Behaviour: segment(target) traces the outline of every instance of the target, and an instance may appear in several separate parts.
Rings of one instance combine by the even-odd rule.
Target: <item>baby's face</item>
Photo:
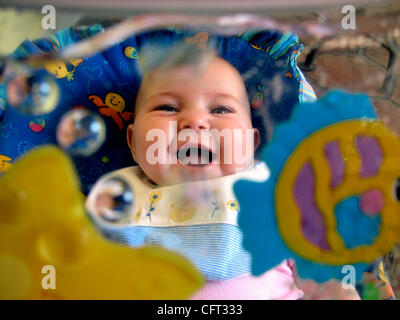
[[[254,149],[259,145],[259,132],[252,127],[248,97],[242,78],[235,68],[223,59],[209,55],[209,61],[205,66],[187,65],[169,68],[160,68],[149,71],[143,78],[136,102],[135,121],[128,128],[128,142],[134,159],[148,177],[156,184],[163,185],[189,181],[210,179],[236,173],[245,170],[253,161]],[[218,140],[218,135],[223,137]]]

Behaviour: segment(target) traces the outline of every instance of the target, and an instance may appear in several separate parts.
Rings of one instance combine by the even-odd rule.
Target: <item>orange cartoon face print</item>
[[[114,92],[110,92],[106,94],[103,102],[103,99],[96,95],[91,95],[88,97],[90,101],[92,101],[98,108],[99,113],[104,116],[112,118],[116,125],[118,126],[119,130],[122,130],[124,126],[124,123],[133,120],[135,114],[131,112],[124,111],[126,104],[125,100],[121,95]]]

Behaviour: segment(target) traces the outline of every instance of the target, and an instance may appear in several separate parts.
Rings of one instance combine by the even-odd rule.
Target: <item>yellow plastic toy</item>
[[[134,249],[109,241],[102,237],[94,227],[85,213],[82,195],[79,191],[77,177],[70,158],[55,146],[45,146],[27,154],[13,165],[0,179],[0,299],[184,299],[189,297],[203,285],[203,278],[193,265],[180,255],[158,247],[145,247]]]

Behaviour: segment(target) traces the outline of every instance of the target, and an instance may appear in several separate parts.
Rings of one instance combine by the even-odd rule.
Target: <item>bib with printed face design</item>
[[[93,188],[88,197],[86,205],[88,211],[95,223],[107,238],[132,246],[157,245],[177,251],[191,260],[208,280],[226,280],[250,273],[250,256],[242,247],[242,236],[237,224],[239,209],[239,204],[233,192],[232,186],[238,179],[245,179],[257,182],[265,181],[270,174],[266,164],[259,162],[250,170],[232,175],[204,181],[198,181],[162,187],[155,187],[146,182],[139,167],[130,167],[113,172],[101,178]]]

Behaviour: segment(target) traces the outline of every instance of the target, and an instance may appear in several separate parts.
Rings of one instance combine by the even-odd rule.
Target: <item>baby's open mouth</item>
[[[189,147],[181,147],[177,152],[177,157],[179,162],[186,165],[190,166],[203,167],[209,165],[213,159],[213,155],[212,151],[204,147],[198,146],[193,146]]]

